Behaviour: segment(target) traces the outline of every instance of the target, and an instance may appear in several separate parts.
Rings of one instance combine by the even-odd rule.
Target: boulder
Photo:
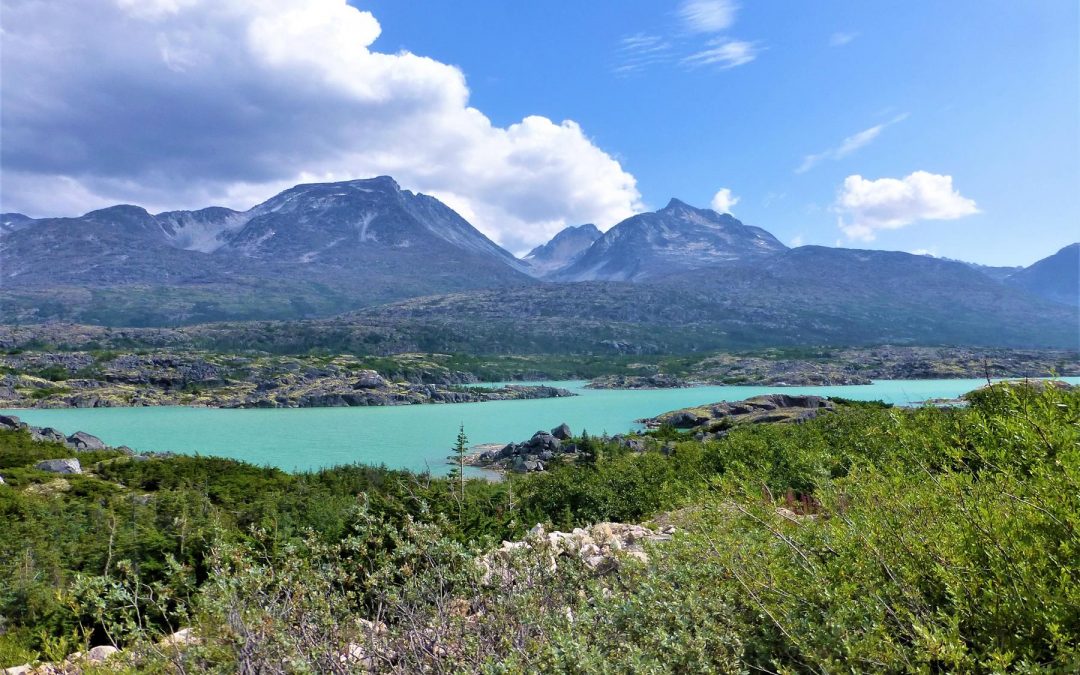
[[[63,474],[81,474],[82,470],[79,460],[74,458],[45,460],[37,463],[33,467],[39,470]]]
[[[572,438],[572,433],[570,427],[565,423],[562,424],[551,430],[551,435],[557,439],[564,441]]]
[[[107,448],[105,443],[95,436],[81,431],[79,431],[66,438],[67,443],[78,450],[99,450]]]
[[[50,427],[30,427],[30,431],[32,440],[40,442],[48,442],[66,444],[67,440],[66,436],[62,432]]]
[[[174,633],[164,637],[157,644],[162,647],[181,646],[191,644],[195,645],[200,644],[201,640],[194,632],[192,628],[182,628]]]
[[[4,485],[5,483],[2,476],[0,476],[0,485]]]
[[[101,663],[121,650],[111,645],[99,645],[88,650],[83,656],[83,660],[93,663]]]
[[[560,449],[561,441],[549,432],[542,431],[538,431],[524,445],[532,451],[537,451],[544,449],[555,451]]]
[[[0,415],[0,429],[7,430],[19,430],[24,426],[19,417],[12,415]]]
[[[374,370],[364,370],[358,372],[358,377],[353,385],[353,389],[361,389],[384,388],[388,386],[387,381]]]

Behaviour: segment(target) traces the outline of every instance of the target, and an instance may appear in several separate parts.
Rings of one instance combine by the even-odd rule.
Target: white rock
[[[101,645],[92,648],[85,653],[83,659],[93,663],[101,663],[121,650],[111,645]]]
[[[177,646],[191,644],[198,644],[202,641],[194,634],[193,628],[183,628],[170,635],[167,636],[158,642],[158,646]]]

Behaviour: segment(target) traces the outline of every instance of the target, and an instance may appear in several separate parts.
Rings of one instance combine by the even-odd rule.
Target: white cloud
[[[613,71],[619,75],[628,75],[642,70],[648,66],[671,61],[673,57],[671,42],[663,36],[643,33],[637,33],[622,38],[616,51],[617,64]]]
[[[845,180],[833,208],[840,215],[838,225],[850,240],[872,241],[879,230],[897,229],[921,220],[953,220],[979,212],[975,202],[963,196],[954,188],[951,176],[934,174],[923,171],[916,171],[902,179],[888,178],[869,180],[857,175],[848,176]]]
[[[732,209],[741,199],[733,194],[729,188],[722,188],[715,193],[716,194],[712,197],[711,204],[712,209],[719,213],[731,213]]]
[[[851,154],[874,141],[884,129],[907,118],[909,114],[905,113],[896,116],[887,122],[876,125],[843,139],[839,145],[819,153],[805,156],[801,164],[796,168],[795,172],[800,174],[808,171],[824,160],[838,160]]]
[[[118,202],[135,202],[156,210],[221,204],[243,209],[296,182],[392,175],[406,188],[444,196],[493,238],[517,252],[549,238],[565,224],[591,222],[606,228],[642,208],[634,178],[611,156],[596,146],[576,123],[531,116],[502,128],[471,105],[464,73],[452,66],[407,52],[382,53],[372,48],[382,29],[374,16],[338,0],[117,0],[113,2],[17,3],[4,1],[4,83],[1,90],[3,209],[46,215],[69,214]]]
[[[695,32],[719,32],[725,30],[733,25],[739,5],[731,0],[685,0],[679,5],[678,14],[688,29]]]
[[[937,257],[937,247],[931,247],[929,248],[920,248],[909,251],[912,255],[933,257]]]
[[[844,46],[852,42],[859,34],[856,32],[835,32],[830,36],[829,43],[830,47],[839,47]]]
[[[791,247],[796,248],[800,247],[804,245],[804,238],[801,234],[794,236],[791,240]]]
[[[682,60],[683,64],[691,67],[708,66],[714,66],[720,69],[730,69],[751,62],[756,58],[760,50],[756,42],[741,41],[724,38],[717,38],[707,42],[705,48],[687,56]]]

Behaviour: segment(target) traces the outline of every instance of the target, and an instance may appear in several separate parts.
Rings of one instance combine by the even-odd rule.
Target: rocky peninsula
[[[314,357],[290,357],[261,354],[224,354],[215,352],[158,350],[131,353],[97,352],[27,352],[0,356],[0,408],[80,408],[179,405],[231,408],[279,408],[369,406],[475,402],[572,396],[571,392],[556,387],[511,385],[494,388],[476,387],[477,378],[470,373],[437,368],[417,367],[406,372],[381,374],[350,356]]]

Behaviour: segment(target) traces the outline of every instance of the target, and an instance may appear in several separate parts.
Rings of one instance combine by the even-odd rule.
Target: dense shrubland
[[[59,657],[86,644],[117,643],[142,668],[262,672],[360,669],[514,672],[535,669],[572,672],[829,671],[1077,671],[1080,658],[1080,392],[996,386],[971,397],[969,408],[903,410],[854,405],[805,424],[743,427],[704,445],[666,428],[643,455],[592,438],[588,461],[498,483],[468,480],[463,498],[447,480],[375,468],[349,466],[301,475],[206,457],[170,457],[138,462],[110,452],[79,455],[93,474],[58,478],[26,467],[69,450],[30,442],[23,433],[0,434],[0,547],[0,666]],[[553,565],[541,542],[491,566],[489,553],[500,539],[520,538],[537,521],[562,529],[603,521],[648,521],[652,518],[678,526],[676,538],[653,549],[647,563],[629,559],[603,575],[568,557]],[[154,647],[157,637],[191,625],[203,640],[182,650]]]

